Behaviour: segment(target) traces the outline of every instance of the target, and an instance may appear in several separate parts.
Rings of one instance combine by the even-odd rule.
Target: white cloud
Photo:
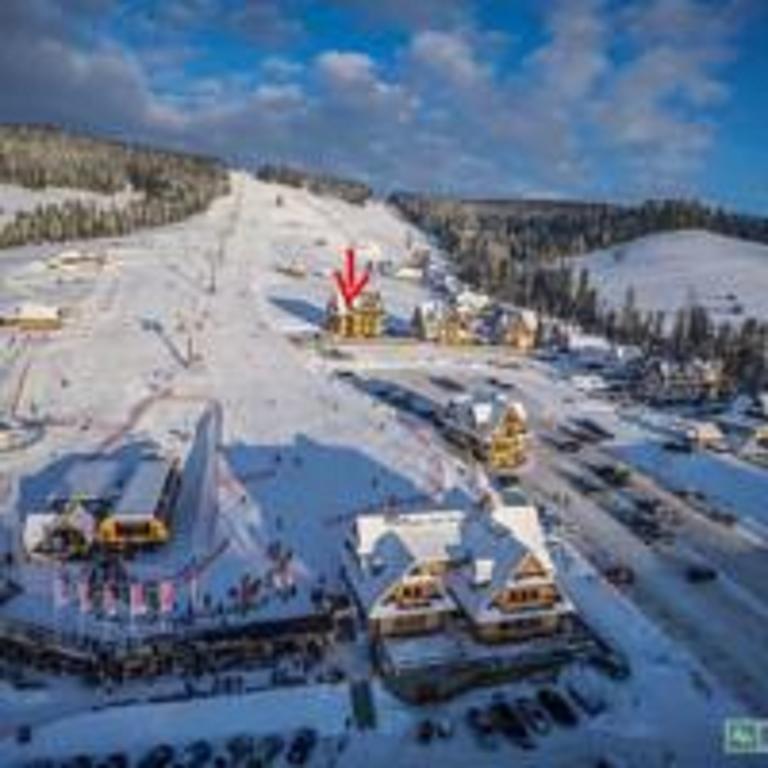
[[[377,82],[374,70],[374,63],[371,57],[362,53],[333,50],[325,52],[318,56],[317,61],[318,72],[335,87],[355,87],[360,85],[369,86]]]
[[[616,70],[606,90],[595,106],[594,113],[606,141],[620,152],[619,160],[635,172],[635,179],[650,188],[676,187],[684,177],[696,173],[714,140],[716,130],[712,110],[728,98],[729,90],[721,75],[721,67],[729,55],[730,40],[737,27],[733,4],[728,2],[717,5],[695,0],[654,0],[647,4],[633,6],[622,16],[634,54]]]
[[[364,50],[324,50],[304,65],[288,47],[236,72],[189,78],[187,63],[194,37],[170,37],[180,54],[166,57],[83,38],[62,13],[42,13],[54,0],[6,0],[0,4],[0,25],[13,30],[0,50],[0,119],[60,120],[70,125],[173,143],[236,158],[274,158],[350,172],[381,183],[480,194],[512,194],[533,189],[561,189],[592,194],[604,177],[621,176],[623,193],[640,184],[658,192],[695,172],[716,137],[716,110],[729,93],[720,68],[727,59],[737,19],[735,0],[717,4],[692,0],[637,0],[620,8],[611,0],[559,0],[541,5],[543,39],[532,53],[520,55],[521,39],[482,26],[466,12],[468,3],[457,2],[430,26],[428,17],[410,17],[406,41],[386,58],[376,59]],[[285,18],[302,0],[265,0],[264,9],[250,12],[249,40],[257,39],[253,26],[272,29],[283,44],[310,30]],[[216,0],[195,0],[194,4],[173,4],[195,30],[219,7]],[[382,12],[403,12],[417,1],[386,0]],[[362,0],[336,0],[336,7],[357,5],[362,14]],[[228,13],[225,29],[232,30],[233,13]],[[110,0],[78,0],[82,5]]]
[[[477,85],[486,81],[489,75],[489,68],[478,59],[468,43],[460,34],[432,30],[428,30],[415,35],[410,46],[410,55],[417,66],[423,67],[430,73],[446,80],[458,87],[463,89]]]
[[[545,23],[550,38],[528,58],[527,65],[539,89],[544,89],[552,101],[565,106],[589,96],[602,76],[606,74],[610,65],[607,49],[608,27],[603,0],[559,0],[553,7]]]

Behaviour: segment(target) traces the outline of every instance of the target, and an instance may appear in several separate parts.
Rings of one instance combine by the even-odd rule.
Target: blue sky
[[[0,14],[5,43],[0,52],[0,120],[48,122],[214,153],[242,163],[276,159],[367,179],[383,192],[398,188],[482,196],[561,196],[621,200],[664,195],[693,195],[741,209],[768,214],[768,155],[764,147],[768,113],[768,7],[759,0],[272,0],[2,0]]]

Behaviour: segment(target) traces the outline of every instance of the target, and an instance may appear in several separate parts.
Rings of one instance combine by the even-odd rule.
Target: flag
[[[69,601],[69,594],[68,583],[66,579],[66,574],[58,570],[55,574],[53,584],[53,592],[54,606],[57,610],[66,607]]]
[[[82,580],[77,583],[77,592],[79,605],[81,613],[89,613],[91,609],[91,596],[89,584],[87,580]]]
[[[169,580],[160,582],[159,596],[160,610],[161,614],[167,614],[173,612],[175,597],[175,586],[173,582]]]
[[[106,583],[103,588],[102,599],[102,604],[105,615],[110,616],[115,616],[118,610],[117,597],[117,586],[111,583]]]
[[[199,583],[197,571],[196,570],[192,572],[189,582],[189,591],[192,610],[196,612],[198,609],[199,587]]]
[[[147,607],[144,596],[144,588],[141,582],[131,584],[129,592],[130,604],[130,612],[132,617],[141,616],[147,613]]]

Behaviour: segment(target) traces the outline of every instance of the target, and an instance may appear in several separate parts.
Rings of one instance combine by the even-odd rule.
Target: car
[[[596,652],[590,656],[590,661],[597,670],[605,674],[612,679],[617,680],[625,680],[630,676],[631,670],[627,661],[621,656],[613,652],[608,651]]]
[[[635,572],[631,567],[621,564],[616,564],[606,567],[603,571],[604,577],[612,584],[618,586],[625,585],[629,586],[635,583]]]
[[[570,728],[576,726],[578,722],[578,716],[565,698],[557,691],[551,688],[548,688],[540,690],[537,697],[538,701],[554,722],[564,727]]]
[[[243,761],[254,753],[255,741],[253,737],[247,734],[239,734],[229,739],[226,744],[226,748],[232,759],[235,763]]]
[[[279,755],[283,750],[285,746],[285,740],[280,736],[276,734],[269,734],[259,741],[256,747],[254,756],[259,765],[269,766]]]
[[[712,567],[704,565],[691,565],[686,568],[685,575],[687,580],[692,583],[702,583],[716,580],[718,576],[717,571]]]
[[[210,743],[202,738],[189,744],[184,750],[185,760],[184,764],[186,768],[204,768],[211,760],[213,756],[213,749]]]
[[[495,730],[494,723],[488,711],[478,707],[474,706],[468,709],[466,715],[466,722],[470,729],[481,735],[491,735]]]
[[[542,735],[548,733],[551,729],[551,722],[543,708],[536,703],[531,697],[519,697],[514,700],[515,708],[523,721],[528,728],[535,733]]]
[[[110,754],[109,754],[102,765],[106,768],[128,768],[129,764],[129,758],[124,752],[115,752]]]
[[[515,388],[515,385],[501,380],[494,376],[490,376],[486,378],[486,383],[491,386],[505,391],[509,391]]]
[[[138,761],[137,768],[166,768],[173,764],[175,756],[175,751],[173,747],[167,744],[160,744],[152,749],[142,758]]]
[[[434,726],[436,735],[440,738],[445,740],[453,738],[454,730],[453,724],[448,718],[443,718],[435,721]]]
[[[295,735],[291,743],[286,756],[287,762],[292,765],[304,765],[310,757],[317,744],[318,738],[317,733],[314,729],[308,728],[301,728]]]
[[[87,755],[81,754],[67,760],[62,764],[64,768],[92,768],[95,764],[95,760],[91,757]]]
[[[446,391],[456,393],[462,392],[466,389],[462,384],[446,376],[433,376],[429,379],[434,385]]]
[[[524,749],[533,749],[535,745],[529,734],[527,729],[522,720],[508,703],[502,699],[496,699],[491,705],[489,711],[496,728],[500,732],[509,740]]]
[[[473,706],[467,710],[465,718],[468,727],[474,736],[477,744],[482,750],[494,751],[498,749],[499,744],[491,717],[487,710],[479,707]]]
[[[587,714],[593,717],[605,711],[607,707],[606,703],[602,696],[595,692],[582,687],[578,687],[572,683],[566,686],[566,690],[570,697],[578,706],[583,711]]]
[[[425,745],[430,743],[435,735],[435,727],[431,720],[427,719],[423,719],[418,724],[416,730],[416,739],[418,743]]]

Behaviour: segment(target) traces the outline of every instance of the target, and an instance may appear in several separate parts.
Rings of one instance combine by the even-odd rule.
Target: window
[[[152,528],[150,522],[140,522],[132,523],[118,522],[115,527],[116,535],[120,538],[128,539],[133,538],[145,538],[150,536]]]

